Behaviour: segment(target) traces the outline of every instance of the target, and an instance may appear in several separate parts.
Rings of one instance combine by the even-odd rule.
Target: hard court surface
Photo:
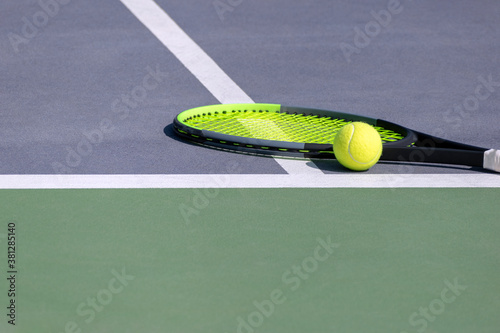
[[[364,0],[360,1],[166,0],[59,0],[0,2],[0,270],[1,332],[399,332],[499,332],[500,175],[471,167],[381,162],[362,174],[349,172],[334,161],[276,159],[214,150],[180,141],[170,126],[176,113],[198,106],[221,103],[258,102],[329,109],[385,119],[427,133],[441,133],[446,139],[499,149],[500,59],[500,4],[496,1]]]

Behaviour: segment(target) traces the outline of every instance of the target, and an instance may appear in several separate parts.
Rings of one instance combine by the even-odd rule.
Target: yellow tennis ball
[[[379,134],[371,125],[361,122],[353,122],[342,127],[335,137],[333,145],[334,153],[336,158],[343,166],[352,170],[359,171],[367,170],[377,163],[382,153],[382,141]]]

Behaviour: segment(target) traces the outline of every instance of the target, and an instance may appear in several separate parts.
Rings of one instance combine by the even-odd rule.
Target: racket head
[[[355,121],[361,121],[372,125],[381,135],[384,147],[403,147],[411,145],[416,140],[416,134],[409,129],[387,121],[341,112],[309,108],[285,106],[278,104],[254,103],[256,104],[221,104],[198,107],[181,112],[174,119],[173,126],[175,133],[183,138],[196,143],[227,150],[268,155],[314,158],[335,158],[333,151],[333,143],[336,133],[345,125]]]

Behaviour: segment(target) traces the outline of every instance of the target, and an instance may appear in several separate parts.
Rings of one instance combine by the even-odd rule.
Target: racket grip
[[[500,172],[500,150],[492,149],[490,149],[484,152],[484,156],[483,167],[486,169],[492,170],[498,172]]]

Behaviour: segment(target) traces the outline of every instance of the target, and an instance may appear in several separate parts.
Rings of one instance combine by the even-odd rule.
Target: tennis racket
[[[308,158],[335,158],[333,151],[333,143],[336,133],[345,125],[354,121],[361,121],[372,125],[379,133],[383,142],[383,151],[380,160],[387,161],[433,163],[472,166],[500,172],[500,150],[483,148],[455,142],[409,129],[391,122],[347,113],[309,108],[283,106],[279,104],[258,104],[222,104],[198,107],[181,112],[175,118],[173,124],[174,131],[181,137],[190,141],[227,150],[269,155],[281,155]]]

